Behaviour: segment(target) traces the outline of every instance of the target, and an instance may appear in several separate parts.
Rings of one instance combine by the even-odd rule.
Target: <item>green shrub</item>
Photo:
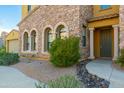
[[[3,45],[0,49],[0,53],[6,53],[6,49]]]
[[[52,42],[51,47],[49,51],[50,55],[50,60],[55,66],[64,67],[70,66],[78,62],[79,58],[80,58],[79,47],[79,38],[77,37],[71,36],[71,37],[63,39],[58,38]]]
[[[81,86],[81,82],[77,80],[74,76],[68,75],[64,76],[62,76],[59,78],[55,80],[50,81],[48,82],[48,86],[51,88],[80,88]]]
[[[36,88],[48,88],[48,85],[40,81],[37,83],[35,83]]]
[[[124,67],[124,49],[121,49],[121,55],[116,59],[118,60],[114,61],[122,67]]]
[[[55,80],[48,81],[48,82],[49,83],[45,84],[41,82],[40,82],[37,84],[34,85],[38,88],[79,88],[84,87],[81,83],[81,82],[77,80],[74,76],[70,75],[64,75],[66,76],[61,76],[61,77]]]
[[[16,63],[19,62],[19,58],[18,54],[14,53],[0,53],[0,65],[11,65]]]

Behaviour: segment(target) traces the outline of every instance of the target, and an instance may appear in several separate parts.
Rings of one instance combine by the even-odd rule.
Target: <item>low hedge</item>
[[[0,54],[5,53],[6,53],[6,49],[3,45],[0,49]]]
[[[19,62],[19,58],[18,54],[14,53],[0,53],[0,65],[11,65],[16,63]]]

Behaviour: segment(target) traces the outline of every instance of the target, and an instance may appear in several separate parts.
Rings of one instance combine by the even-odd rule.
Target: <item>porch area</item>
[[[86,68],[90,74],[97,75],[99,77],[109,81],[110,83],[109,87],[112,88],[124,88],[124,71],[119,70],[114,67],[113,68],[112,61],[110,60],[104,60],[100,59],[98,60],[94,60],[90,62],[86,65]]]
[[[109,59],[107,58],[114,60],[116,60],[119,54],[119,26],[117,25],[112,25],[110,26],[106,26],[93,28],[89,28],[90,34],[90,54],[89,59],[102,58]]]

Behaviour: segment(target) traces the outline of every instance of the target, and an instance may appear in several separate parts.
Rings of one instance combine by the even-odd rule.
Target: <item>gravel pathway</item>
[[[52,80],[64,75],[70,75],[68,74],[72,75],[76,75],[76,65],[72,66],[73,67],[61,68],[53,66],[50,62],[42,61],[33,61],[31,62],[20,62],[16,64],[11,66],[11,67],[19,69],[20,71],[29,76],[33,78],[47,83],[49,80]]]

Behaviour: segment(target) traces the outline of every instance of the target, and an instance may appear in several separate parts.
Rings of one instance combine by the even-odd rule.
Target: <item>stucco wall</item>
[[[27,16],[29,12],[28,11],[28,5],[22,5],[22,19],[26,16]],[[38,5],[31,5],[31,10],[32,10]]]
[[[10,52],[10,50],[13,50],[13,52],[19,52],[17,50],[19,50],[19,44],[18,43],[19,43],[19,31],[13,29],[12,31],[7,35],[7,37],[6,37],[6,52]],[[14,43],[12,43],[11,45],[10,44],[11,42],[14,42]],[[14,42],[16,40],[16,42]],[[15,51],[14,51],[15,50]],[[11,52],[12,52],[12,51]]]
[[[11,40],[20,38],[19,37],[19,31],[15,30],[13,30],[7,35],[6,40]]]
[[[93,8],[93,16],[95,17],[107,15],[112,14],[118,13],[119,11],[119,5],[111,5],[110,8],[106,9],[103,9],[103,11],[100,7],[100,5],[94,5]]]

